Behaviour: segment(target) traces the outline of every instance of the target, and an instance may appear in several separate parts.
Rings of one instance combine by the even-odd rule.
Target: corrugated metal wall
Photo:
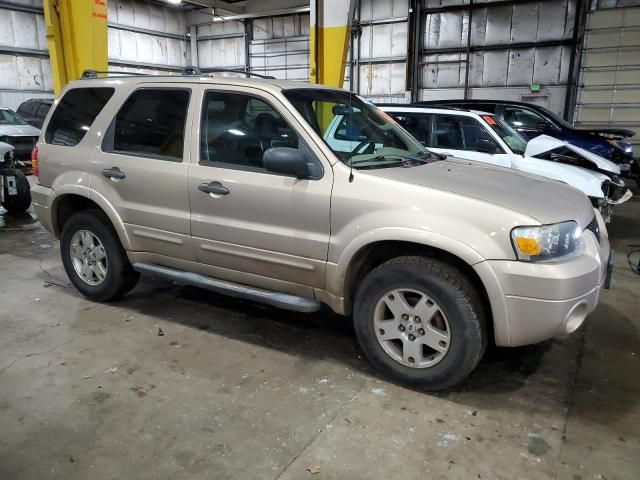
[[[30,98],[43,97],[51,97],[52,84],[43,16],[39,9],[41,2],[26,0],[18,1],[14,0],[15,8],[4,8],[7,6],[0,3],[0,105],[16,109],[21,102]]]
[[[197,26],[197,39],[198,63],[201,68],[219,67],[241,69],[248,67],[254,72],[273,76],[280,79],[299,80],[308,80],[309,74],[309,14],[295,14],[251,19],[244,21],[220,21]]]
[[[171,8],[143,1],[127,0],[108,0],[109,38],[109,64],[124,67],[142,67],[146,70],[150,69],[179,70],[188,64],[189,52],[186,37],[188,29],[186,16],[184,12],[176,8]]]
[[[534,101],[550,108],[559,114],[563,113],[571,50],[568,44],[572,38],[575,19],[576,0],[559,0],[540,2],[527,2],[520,5],[491,6],[491,2],[474,2],[488,5],[470,10],[461,10],[427,13],[424,19],[421,63],[419,99],[462,98],[466,72],[466,49],[470,15],[471,17],[469,91],[469,98],[511,99],[521,101]],[[425,0],[425,9],[441,9],[470,3],[467,1]],[[539,93],[531,94],[530,88],[531,84],[538,84],[543,87]],[[542,44],[523,48],[510,48],[514,44],[528,44],[532,43]],[[567,45],[556,45],[563,42]]]
[[[109,60],[111,69],[155,73],[179,70],[189,63],[189,53],[186,36],[188,29],[186,15],[182,10],[138,0],[110,0],[108,4],[109,12]],[[15,109],[26,99],[40,97],[52,98],[53,92],[41,0],[11,0],[11,2],[0,2],[0,104]]]
[[[593,8],[588,15],[581,69],[580,83],[575,120],[578,125],[631,129],[638,133],[631,139],[636,153],[640,147],[640,6],[612,9],[622,2],[600,0],[594,3]],[[635,1],[635,5],[640,5],[640,1]],[[632,3],[627,1],[624,5]]]

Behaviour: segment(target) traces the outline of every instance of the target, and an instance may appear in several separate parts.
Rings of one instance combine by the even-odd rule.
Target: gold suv
[[[325,304],[339,314],[352,315],[360,344],[374,366],[397,380],[433,389],[447,388],[463,380],[476,367],[490,338],[499,346],[520,346],[575,331],[597,304],[600,291],[610,277],[610,247],[604,223],[583,193],[559,182],[498,167],[438,155],[427,150],[383,112],[354,93],[313,85],[270,80],[186,75],[182,76],[129,76],[83,79],[68,85],[47,116],[34,156],[39,183],[32,190],[33,205],[43,226],[60,238],[63,266],[76,288],[91,300],[108,301],[128,293],[141,272],[295,311],[310,312]],[[328,141],[327,130],[336,115],[341,123]]]

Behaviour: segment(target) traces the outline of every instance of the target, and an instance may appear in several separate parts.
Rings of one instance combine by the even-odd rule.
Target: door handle
[[[230,192],[228,188],[223,186],[219,181],[215,181],[208,183],[203,183],[198,186],[199,190],[205,193],[210,193],[220,195],[226,195]]]
[[[112,168],[104,169],[102,171],[102,175],[108,178],[123,179],[126,177],[125,173],[121,171],[118,167],[110,167]]]

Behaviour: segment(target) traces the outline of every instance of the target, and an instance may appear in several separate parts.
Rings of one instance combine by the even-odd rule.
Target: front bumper
[[[611,252],[605,226],[601,216],[597,215],[600,228],[600,243],[591,231],[585,231],[585,254],[565,262],[551,263],[536,263],[489,260],[474,266],[486,287],[492,309],[496,345],[501,346],[518,346],[536,343],[558,336],[569,334],[578,329],[587,317],[597,306],[601,289],[605,288],[613,265],[609,260]]]

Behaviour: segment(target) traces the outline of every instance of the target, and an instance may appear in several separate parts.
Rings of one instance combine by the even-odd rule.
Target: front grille
[[[598,223],[596,217],[594,216],[590,223],[585,227],[585,230],[590,230],[595,236],[599,244],[600,242],[600,231]]]

